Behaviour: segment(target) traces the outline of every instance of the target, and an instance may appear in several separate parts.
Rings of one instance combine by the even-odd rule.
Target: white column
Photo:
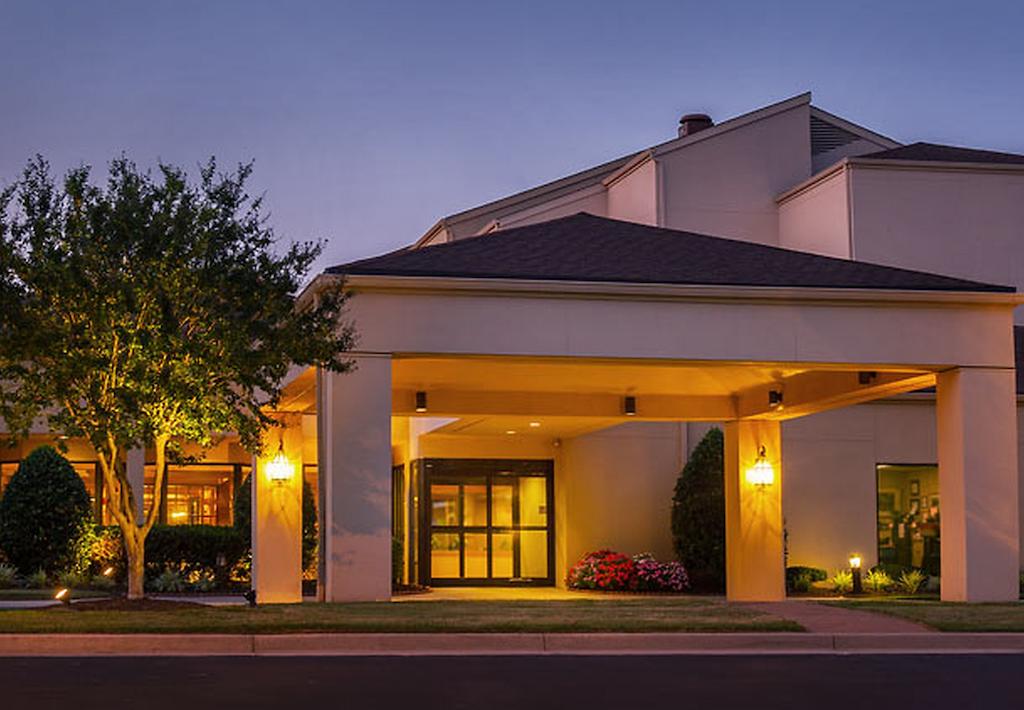
[[[296,603],[302,600],[301,534],[302,530],[302,437],[301,414],[279,416],[281,426],[270,429],[264,437],[264,450],[261,456],[254,457],[252,480],[252,587],[256,592],[258,603]],[[273,480],[268,474],[267,466],[277,455],[282,450],[291,468],[291,475],[286,479]]]
[[[726,594],[729,601],[780,601],[786,599],[783,543],[781,430],[778,421],[728,421],[724,427],[725,453],[726,555]],[[773,482],[763,485],[756,485],[747,480],[746,472],[755,465],[761,446],[773,471]]]
[[[145,475],[144,471],[145,461],[145,450],[141,448],[129,449],[126,456],[126,475],[130,485],[136,510],[136,519],[140,521],[144,520],[144,495]]]
[[[953,369],[937,376],[937,424],[941,523],[941,598],[946,601],[1014,601],[1018,600],[1019,542],[1017,447],[1017,421],[1014,372],[1009,369]]]
[[[319,434],[319,474],[324,503],[323,521],[322,580],[323,596],[326,601],[388,600],[391,593],[391,359],[387,356],[356,356],[356,370],[345,374],[318,372]]]

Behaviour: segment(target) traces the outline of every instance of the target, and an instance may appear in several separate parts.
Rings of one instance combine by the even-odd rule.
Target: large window
[[[937,465],[879,464],[877,468],[878,492],[878,560],[882,563],[920,569],[937,577],[940,572],[940,502]]]
[[[161,522],[171,525],[212,525],[227,526],[233,523],[233,499],[237,487],[247,474],[250,467],[230,464],[203,463],[168,467],[165,479],[165,495],[160,516]],[[144,507],[148,512],[153,502],[153,489],[155,481],[155,466],[147,465],[145,471]]]
[[[423,492],[427,504],[422,507],[420,525],[428,533],[420,538],[425,548],[420,556],[421,578],[435,585],[468,584],[551,584],[553,580],[553,515],[551,508],[553,478],[551,461],[462,460],[434,459],[422,463],[426,473]]]

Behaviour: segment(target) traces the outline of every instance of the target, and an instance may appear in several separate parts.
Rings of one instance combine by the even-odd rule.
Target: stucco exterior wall
[[[774,245],[779,244],[776,196],[811,176],[809,105],[804,104],[690,145],[682,149],[658,157],[664,205],[662,226]]]
[[[587,552],[603,548],[611,548],[626,554],[649,552],[664,560],[674,559],[670,529],[671,503],[675,483],[684,461],[685,443],[684,424],[668,423],[630,423],[565,440],[555,474],[556,504],[559,544],[556,548],[556,580],[563,585],[567,569]]]
[[[847,172],[840,169],[801,192],[783,201],[778,207],[779,233],[779,245],[786,248],[841,258],[850,258],[850,242],[847,179]]]
[[[608,186],[607,193],[607,217],[656,226],[658,222],[657,189],[657,163],[653,160],[647,160],[631,172]]]
[[[827,412],[785,422],[783,426],[784,475],[783,486],[783,504],[788,534],[789,565],[814,565],[832,570],[844,564],[850,552],[861,552],[867,566],[877,562],[876,513],[876,464],[936,464],[937,460],[935,405],[930,401],[910,402],[886,401]],[[1021,418],[1018,407],[1018,448],[1023,452]]]
[[[1001,171],[988,172],[935,169],[887,169],[853,166],[851,181],[853,240],[854,259],[945,274],[979,281],[1024,287],[1024,182],[1024,173]],[[1024,324],[1024,313],[1018,310],[1016,321]]]

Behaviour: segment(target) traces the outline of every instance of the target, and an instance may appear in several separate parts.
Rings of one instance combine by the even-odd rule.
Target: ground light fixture
[[[54,596],[54,598],[66,606],[70,606],[71,602],[71,592],[69,588],[62,588],[58,590]]]
[[[423,413],[427,412],[427,393],[424,391],[417,391],[415,394],[415,411],[418,413]]]
[[[849,563],[851,571],[852,581],[852,594],[861,594],[863,590],[861,569],[862,567],[862,558],[858,553],[852,553],[849,558]]]
[[[745,475],[748,483],[761,488],[770,485],[774,482],[774,470],[766,455],[766,448],[762,445],[759,449],[758,455],[753,466],[747,469]]]
[[[286,456],[283,447],[283,440],[282,438],[277,454],[266,464],[266,470],[268,478],[277,485],[282,485],[292,478],[293,473],[293,469],[292,465]]]
[[[257,595],[255,589],[250,589],[242,595],[248,604],[249,607],[254,608],[257,606]]]
[[[636,416],[637,413],[636,396],[625,396],[623,399],[623,411],[626,416]]]
[[[112,566],[107,566],[102,572],[103,577],[111,578],[115,572],[115,568]]]

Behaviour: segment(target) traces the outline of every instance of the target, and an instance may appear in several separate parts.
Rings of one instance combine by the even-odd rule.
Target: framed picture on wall
[[[896,491],[892,490],[879,490],[878,495],[878,509],[880,513],[893,513],[896,509]]]
[[[918,479],[914,479],[910,481],[910,496],[920,496],[920,483]]]
[[[913,515],[920,512],[920,499],[916,498],[911,498],[908,502],[908,512]]]

